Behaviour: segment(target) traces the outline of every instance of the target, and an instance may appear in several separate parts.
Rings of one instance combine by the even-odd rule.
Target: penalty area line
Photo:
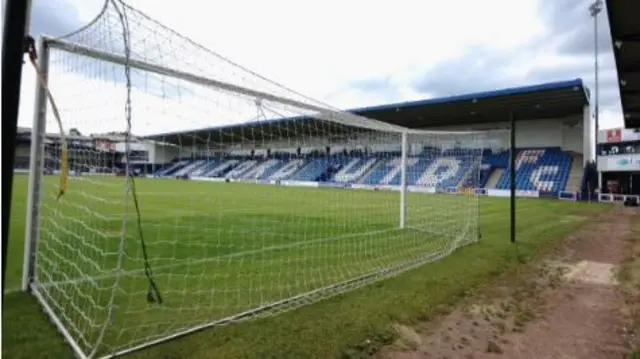
[[[3,295],[12,294],[17,293],[21,291],[21,287],[17,286],[15,287],[7,288],[3,293]]]

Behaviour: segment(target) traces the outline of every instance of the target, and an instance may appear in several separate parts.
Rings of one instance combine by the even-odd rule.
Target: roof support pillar
[[[589,161],[594,160],[594,162],[597,157],[597,139],[598,133],[592,140],[593,129],[591,109],[590,105],[585,105],[583,108],[582,125],[583,135],[583,168],[587,165]],[[596,152],[592,153],[595,147]],[[594,140],[596,143],[592,144]]]
[[[516,131],[515,116],[513,112],[509,113],[510,129],[510,163],[509,167],[510,181],[510,239],[513,244],[516,240],[516,169]]]

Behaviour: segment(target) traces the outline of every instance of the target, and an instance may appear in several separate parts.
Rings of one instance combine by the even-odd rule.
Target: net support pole
[[[515,115],[511,113],[509,114],[510,126],[510,162],[509,166],[510,170],[510,178],[509,176],[510,184],[510,241],[515,244],[516,238],[516,170],[516,132]]]
[[[34,274],[36,246],[39,234],[39,208],[42,178],[44,165],[44,144],[46,129],[46,121],[47,99],[46,90],[39,80],[37,81],[34,105],[33,121],[31,139],[27,201],[25,229],[24,254],[23,264],[22,291],[28,291]],[[44,80],[48,81],[49,61],[49,52],[46,43],[43,39],[39,39],[38,47],[39,61],[39,67]]]
[[[408,142],[408,136],[407,132],[402,132],[401,141],[401,163],[400,196],[400,216],[399,225],[401,229],[404,229],[406,224],[406,200],[407,184]]]
[[[28,27],[28,22],[31,0],[7,0],[5,4],[3,34],[2,59],[2,101],[3,105],[2,150],[4,155],[3,166],[2,219],[2,298],[4,299],[5,282],[11,213],[11,206],[13,175],[13,169],[15,161],[15,154],[20,98],[24,48],[24,42]]]

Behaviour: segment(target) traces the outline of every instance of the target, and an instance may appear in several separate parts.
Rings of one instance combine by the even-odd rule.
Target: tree
[[[71,128],[69,131],[69,135],[74,136],[82,136],[81,132],[76,128]]]

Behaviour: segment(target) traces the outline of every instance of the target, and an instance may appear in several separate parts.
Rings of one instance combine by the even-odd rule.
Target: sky
[[[594,89],[593,21],[587,10],[590,0],[451,0],[339,1],[305,2],[290,0],[237,0],[220,3],[195,0],[168,2],[148,0],[129,0],[130,5],[203,47],[198,46],[137,14],[130,14],[133,57],[157,64],[316,105],[328,104],[342,109],[447,96],[581,78],[590,89]],[[132,131],[139,135],[249,121],[255,118],[305,114],[305,110],[273,102],[256,105],[253,98],[193,85],[170,78],[134,72]],[[52,54],[51,88],[60,107],[65,128],[78,128],[83,134],[126,129],[122,71],[99,62]],[[61,36],[88,24],[102,8],[102,0],[33,0],[30,34]],[[604,10],[599,16],[600,112],[601,128],[622,127],[622,120],[618,88],[607,17]],[[106,17],[70,40],[107,49],[122,50],[115,13],[111,10]],[[35,72],[28,66],[24,68],[19,126],[32,127]],[[289,91],[257,77],[254,72],[297,91]],[[220,58],[217,53],[243,66],[239,68]],[[47,122],[47,130],[56,124]]]

